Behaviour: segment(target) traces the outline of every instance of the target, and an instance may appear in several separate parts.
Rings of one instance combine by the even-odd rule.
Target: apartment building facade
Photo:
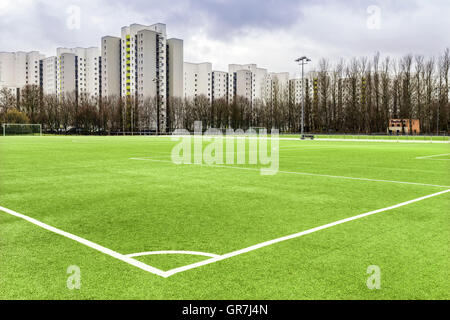
[[[101,98],[113,97],[117,98],[121,96],[121,45],[122,41],[120,37],[106,36],[101,38],[101,62],[102,66],[101,71]]]
[[[306,75],[304,79],[298,78],[289,80],[289,92],[290,102],[297,105],[301,105],[303,102],[303,93],[305,96],[308,94],[310,98],[318,95],[318,78],[316,72],[311,72]],[[308,90],[308,92],[305,91]]]
[[[58,60],[56,56],[45,58],[40,61],[40,85],[42,89],[43,94],[48,95],[57,95],[58,66]]]
[[[200,96],[205,96],[212,103],[212,64],[208,62],[202,63],[194,63],[184,62],[184,91],[185,99],[194,99]]]
[[[267,80],[268,74],[267,69],[258,68],[256,64],[248,64],[244,65],[236,64],[230,64],[228,74],[229,72],[228,85],[229,89],[228,92],[228,100],[230,103],[234,100],[236,96],[242,96],[248,99],[252,105],[259,101],[264,101],[267,97]]]
[[[77,58],[75,54],[66,52],[58,54],[57,61],[57,95],[59,99],[67,98],[78,99],[77,66]]]
[[[158,24],[147,26],[136,24],[121,28],[121,37],[122,43],[121,58],[122,68],[121,79],[122,77],[121,86],[122,97],[137,98],[138,102],[143,103],[146,99],[157,97],[160,101],[161,106],[165,106],[166,102],[167,81],[166,76],[167,61],[166,40],[166,26],[163,24]]]
[[[253,73],[249,70],[238,70],[230,74],[233,76],[231,78],[233,82],[232,95],[233,95],[232,100],[236,97],[240,97],[244,98],[248,101],[253,104],[255,100],[254,101],[255,91],[255,78]]]
[[[303,83],[302,79],[292,79],[290,80],[289,81],[289,92],[290,102],[297,105],[301,104],[303,99]]]
[[[175,38],[171,38],[167,40],[168,62],[167,74],[168,86],[168,98],[184,98],[184,84],[183,80],[184,74],[184,44],[183,40]]]
[[[0,88],[9,88],[13,94],[18,94],[23,87],[27,85],[40,85],[40,61],[45,56],[37,51],[33,51],[31,52],[0,52]]]
[[[60,98],[71,95],[78,101],[84,99],[96,100],[109,97],[119,97],[134,105],[140,105],[150,102],[157,105],[158,120],[151,124],[151,128],[164,132],[168,124],[167,114],[171,98],[192,99],[204,95],[211,103],[215,100],[224,99],[231,104],[238,96],[246,99],[253,105],[259,102],[266,103],[272,99],[275,94],[291,89],[288,73],[269,73],[267,69],[260,68],[255,64],[230,64],[227,71],[212,71],[212,63],[194,63],[184,62],[183,40],[174,38],[167,40],[166,25],[159,23],[151,25],[133,24],[121,28],[120,36],[106,36],[101,38],[100,47],[80,48],[57,48],[56,56],[46,58],[38,52],[0,53],[0,87],[7,87],[17,93],[18,89],[28,84],[40,85],[44,94],[55,94]],[[300,99],[298,92],[294,99]],[[294,83],[295,91],[299,85]]]
[[[267,92],[268,94],[267,99],[273,100],[274,99],[284,99],[289,97],[289,79],[290,75],[286,71],[281,73],[269,73],[266,81],[267,85]]]
[[[229,87],[228,78],[228,73],[223,71],[212,71],[212,101],[222,99],[226,101],[228,101],[228,93]]]
[[[101,55],[102,67],[101,80],[102,89],[101,98],[114,96],[124,98],[130,103],[136,104],[157,103],[159,120],[151,124],[152,128],[164,132],[167,126],[167,110],[170,97],[183,98],[184,94],[183,75],[183,39],[167,39],[165,24],[158,23],[149,26],[138,24],[122,27],[120,37],[106,36],[101,39]]]
[[[80,100],[92,98],[96,100],[100,97],[101,89],[101,70],[102,66],[101,62],[100,49],[96,47],[86,48],[57,48],[57,66],[58,70],[57,79],[57,94],[60,98],[66,95],[75,94],[75,97]]]

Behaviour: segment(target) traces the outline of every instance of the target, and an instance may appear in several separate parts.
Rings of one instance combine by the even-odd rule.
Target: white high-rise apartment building
[[[168,96],[175,98],[184,98],[184,84],[183,80],[184,74],[184,53],[183,46],[184,48],[183,40],[174,38],[167,40],[168,60],[167,76],[168,80]]]
[[[133,103],[143,104],[151,101],[156,103],[158,107],[159,121],[153,124],[153,129],[158,128],[160,132],[165,132],[167,123],[166,116],[168,98],[173,97],[183,98],[183,41],[179,39],[167,39],[165,24],[158,23],[148,26],[138,24],[122,27],[120,38],[108,36],[102,38],[101,54],[102,58],[102,97],[119,96]]]
[[[40,60],[44,58],[45,56],[36,51],[30,52],[0,52],[0,88],[5,87],[11,89],[12,93],[17,93],[17,89],[21,89],[27,85],[40,85]]]
[[[40,84],[44,95],[52,95],[57,94],[58,61],[56,57],[47,57],[49,58],[42,59],[40,63],[41,63],[40,68],[40,78],[41,76]]]
[[[122,97],[136,97],[141,104],[145,99],[150,98],[159,97],[161,105],[165,105],[166,101],[166,63],[167,59],[166,50],[167,41],[166,36],[166,26],[163,24],[156,24],[148,26],[137,24],[132,25],[121,28],[121,39],[122,43],[121,52],[121,93]]]
[[[114,97],[121,97],[121,37],[106,36],[101,38],[101,55],[102,59],[101,82],[101,98]]]
[[[138,97],[141,102],[147,98],[153,98],[157,96],[157,92],[165,98],[170,97],[183,97],[183,40],[174,38],[166,40],[166,27],[163,23],[147,26],[136,24],[121,29],[121,37],[106,36],[102,38],[102,97],[114,95],[125,97]]]
[[[0,52],[0,89],[6,88],[10,89],[11,93],[16,94],[17,89],[18,87],[16,81],[16,73],[15,69],[16,63],[16,54],[7,52]]]
[[[319,73],[315,71],[312,71],[308,72],[305,78],[305,90],[308,89],[308,93],[311,97],[313,100],[318,95],[319,87]],[[345,78],[344,81],[346,81]]]
[[[77,75],[77,66],[76,68],[77,60],[76,55],[72,53],[62,53],[58,54],[57,61],[57,88],[56,92],[58,97],[61,98],[72,96],[72,98],[78,98]]]
[[[209,99],[209,101],[212,101],[212,64],[208,62],[204,63],[194,63],[184,62],[184,94],[186,99],[194,99],[202,95]]]
[[[306,97],[307,92],[305,91],[308,90],[309,97],[313,97],[315,92],[317,93],[318,89],[318,73],[314,71],[311,71],[305,74],[304,81],[302,85],[302,78],[295,79],[291,79],[289,87],[290,95],[291,102],[298,105],[302,103],[303,99],[302,94],[304,92]]]
[[[213,71],[212,74],[212,100],[224,99],[228,102],[228,86],[229,88],[228,81],[228,74],[227,72],[219,71]]]
[[[6,88],[11,88],[16,87],[15,66],[15,53],[4,52],[0,52],[0,87],[3,88],[8,87]]]
[[[228,96],[230,104],[236,96],[241,96],[245,97],[253,104],[259,100],[264,100],[266,97],[266,87],[268,74],[266,69],[258,68],[256,64],[248,64],[244,65],[234,64],[229,64],[229,71],[228,88],[229,86]]]
[[[232,93],[233,97],[242,97],[248,100],[253,105],[256,88],[255,90],[255,78],[253,73],[249,70],[238,70],[232,73],[233,77],[231,82],[234,84]],[[232,99],[229,100],[232,101]]]
[[[102,38],[101,52],[102,56],[102,97],[116,95],[125,98],[137,98],[138,103],[142,103],[148,99],[159,98],[164,105],[168,97],[183,97],[183,39],[166,39],[166,25],[158,23],[148,26],[137,24],[126,26],[121,29],[121,37],[106,36]]]
[[[289,97],[289,78],[290,76],[288,72],[285,72],[281,73],[269,73],[267,80],[268,82],[268,86],[270,86],[269,97],[270,99],[274,99],[275,97],[278,99],[288,99]]]
[[[101,60],[99,48],[95,47],[89,48],[58,48],[57,51],[58,66],[57,89],[57,93],[60,97],[66,94],[75,93],[79,99],[91,98],[98,99],[100,95],[101,81]]]
[[[298,105],[302,104],[303,97],[302,92],[303,88],[302,79],[291,79],[289,82],[289,94],[291,101],[293,104]],[[305,80],[305,85],[306,83],[306,78]]]

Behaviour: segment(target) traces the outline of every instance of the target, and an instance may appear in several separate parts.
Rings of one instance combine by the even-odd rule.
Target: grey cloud
[[[150,14],[155,6],[164,16],[166,24],[185,24],[189,23],[189,27],[195,26],[197,28],[204,26],[208,26],[207,33],[213,36],[221,38],[228,37],[243,28],[252,27],[268,29],[278,29],[287,27],[293,24],[301,18],[301,14],[300,9],[301,5],[312,1],[308,0],[286,0],[282,1],[272,0],[196,0],[189,1],[185,0],[175,1],[150,1],[138,0],[127,2],[128,7],[140,11],[147,10]],[[124,1],[115,0],[104,3],[108,6],[113,6]]]
[[[263,1],[257,0],[238,1],[240,0],[222,1],[213,1],[201,0],[199,1],[194,1],[192,6],[194,10],[203,10],[209,17],[213,21],[215,21],[214,32],[216,35],[225,34],[229,31],[239,30],[246,27],[255,27],[265,29],[276,29],[288,27],[295,23],[299,19],[301,19],[300,4],[303,2],[296,0],[281,1],[273,0],[267,0]]]
[[[39,50],[52,55],[57,46],[97,46],[102,35],[120,35],[120,27],[134,23],[150,24],[160,22],[167,24],[169,36],[183,38],[187,52],[198,52],[194,59],[213,60],[218,53],[208,49],[217,47],[217,42],[227,45],[222,46],[234,52],[235,56],[221,54],[221,61],[226,58],[226,63],[243,62],[239,54],[250,51],[250,59],[257,61],[259,55],[266,55],[264,61],[270,69],[271,65],[284,68],[280,61],[291,61],[291,56],[301,52],[327,57],[364,55],[379,51],[395,55],[402,55],[410,52],[438,55],[450,42],[449,29],[450,1],[446,0],[251,0],[137,0],[133,1],[115,0],[70,0],[66,1],[36,0],[5,0],[11,3],[24,2],[23,6],[16,5],[4,13],[0,9],[0,51]],[[370,30],[366,27],[367,9],[369,5],[378,5],[382,11],[382,29]],[[71,5],[79,5],[82,11],[81,30],[70,30],[66,27],[67,9]],[[200,36],[205,42],[204,48],[192,48],[194,38]],[[273,46],[265,44],[264,40],[273,42]],[[273,49],[279,56],[267,51]],[[259,52],[260,48],[264,48],[267,52]],[[209,46],[214,41],[214,46]]]

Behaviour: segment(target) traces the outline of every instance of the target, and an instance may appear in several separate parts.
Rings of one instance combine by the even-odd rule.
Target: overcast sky
[[[307,55],[316,62],[321,58],[356,57],[364,55],[372,55],[376,52],[397,57],[408,53],[439,56],[450,43],[450,0],[207,0],[83,0],[79,1],[49,0],[0,0],[0,51],[25,51],[38,50],[49,56],[54,54],[57,46],[76,47],[100,46],[100,37],[107,35],[120,36],[120,27],[134,23],[151,24],[159,22],[167,24],[168,37],[184,39],[185,61],[194,62],[212,62],[214,70],[226,70],[229,63],[255,63],[274,72],[289,71],[292,75],[299,70],[293,60],[301,55]]]

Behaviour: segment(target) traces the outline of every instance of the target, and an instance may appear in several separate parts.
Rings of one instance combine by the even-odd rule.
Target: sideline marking
[[[423,186],[431,187],[446,188],[450,188],[450,186],[437,185],[420,183],[412,182],[408,182],[388,180],[373,179],[365,178],[351,177],[320,174],[302,172],[288,171],[283,171],[279,170],[278,173],[287,174],[292,174],[310,176],[315,176],[329,178],[342,179],[363,181],[376,182],[403,184]],[[189,163],[179,165],[193,165],[206,167],[225,168],[242,170],[251,171],[260,171],[260,169],[251,168],[245,167],[240,167],[224,165],[212,165]],[[129,158],[129,160],[160,162],[173,164],[175,165],[172,161],[168,160],[155,159],[149,158]]]
[[[314,228],[291,235],[286,236],[258,244],[239,250],[196,263],[166,271],[161,270],[150,266],[132,258],[128,255],[121,254],[85,239],[61,230],[43,223],[35,219],[0,206],[0,210],[14,216],[25,220],[42,228],[78,242],[94,249],[143,270],[165,278],[167,278],[178,273],[186,271],[210,264],[256,250],[265,247],[278,243],[297,238],[338,225],[363,218],[372,215],[401,207],[437,196],[450,192],[450,189],[443,191],[388,207],[337,221],[318,227]]]

